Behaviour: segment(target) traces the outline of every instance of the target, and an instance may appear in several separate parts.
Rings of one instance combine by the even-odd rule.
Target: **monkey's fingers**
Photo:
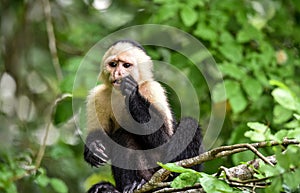
[[[96,143],[99,141],[95,141],[88,146],[90,147],[86,146],[85,145],[85,150],[84,154],[85,160],[93,166],[96,167],[98,167],[102,165],[108,161],[109,159],[109,158],[105,152],[105,149],[103,145],[99,143]]]
[[[120,88],[123,95],[128,97],[129,96],[133,93],[138,89],[138,86],[137,82],[133,79],[133,77],[129,75],[129,76],[124,77],[121,82]]]

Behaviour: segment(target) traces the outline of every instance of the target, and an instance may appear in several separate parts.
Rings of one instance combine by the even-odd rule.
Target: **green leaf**
[[[293,116],[298,120],[300,120],[300,114],[298,114],[294,113]]]
[[[267,139],[272,139],[274,138],[271,133],[269,128],[265,125],[257,122],[249,122],[248,121],[247,126],[253,130],[254,131],[249,131],[245,132],[245,136],[250,138],[253,141],[265,141]]]
[[[182,173],[172,181],[171,186],[173,188],[183,188],[188,186],[192,186],[199,181],[200,174],[197,175],[196,176],[194,172],[185,172],[183,173]]]
[[[250,25],[246,25],[242,28],[243,29],[239,31],[237,35],[237,41],[241,43],[250,42],[248,41],[255,40],[261,40],[262,38],[262,33],[258,30],[252,26]]]
[[[274,123],[279,124],[283,123],[287,121],[292,117],[293,113],[293,112],[279,105],[276,105],[273,110],[274,119],[273,117]]]
[[[282,141],[286,136],[287,138],[288,132],[287,130],[282,130],[278,131],[275,135],[275,140],[281,142],[282,142]]]
[[[266,140],[265,134],[263,133],[256,132],[252,131],[247,131],[246,133],[245,131],[245,136],[250,138],[252,141],[256,141],[261,142]]]
[[[61,123],[65,122],[70,119],[73,115],[73,111],[72,102],[73,100],[72,95],[68,94],[66,94],[61,97],[61,98],[57,100],[55,106],[52,116],[52,120],[54,125],[57,125]]]
[[[250,99],[254,100],[255,101],[260,98],[261,95],[263,91],[263,88],[261,84],[256,79],[249,77],[244,77],[243,81],[242,82],[243,87]]]
[[[278,162],[278,165],[285,169],[287,171],[289,171],[291,167],[292,168],[296,168],[300,166],[299,160],[300,158],[300,149],[298,146],[294,145],[289,145],[291,146],[288,146],[286,151],[284,153],[278,152],[276,152],[276,158]]]
[[[231,187],[226,183],[225,182],[218,179],[212,176],[206,174],[202,174],[202,177],[200,179],[200,183],[204,190],[208,193],[230,193],[234,192],[233,188]]]
[[[228,99],[234,113],[239,113],[243,111],[247,106],[247,101],[244,96],[240,87],[240,85],[238,82],[230,80],[226,80],[225,83],[226,92],[227,98]]]
[[[273,94],[272,95],[276,101],[277,102],[282,106],[287,109],[292,110],[296,110],[297,103],[295,99],[292,94],[288,90],[280,88],[277,88],[273,90],[271,94]]]
[[[45,187],[49,184],[50,180],[46,175],[40,174],[42,175],[39,175],[35,180],[35,184],[36,182],[39,186],[44,187]]]
[[[229,63],[225,63],[220,66],[221,73],[222,72],[224,74],[234,78],[238,80],[240,80],[246,77],[247,76],[244,70],[240,67],[235,64]]]
[[[235,96],[235,93],[240,92],[241,88],[240,90],[240,85],[237,81],[229,80],[225,80],[224,82],[226,91],[227,99],[231,98],[231,97]]]
[[[247,126],[255,131],[262,132],[260,133],[265,133],[267,130],[268,128],[269,127],[261,123],[257,122],[249,122],[248,121]]]
[[[270,85],[279,87],[286,90],[289,90],[289,88],[287,87],[288,86],[283,83],[279,81],[275,80],[270,80],[269,83]]]
[[[220,35],[220,41],[223,43],[230,43],[234,41],[235,41],[232,35],[227,31],[223,31]]]
[[[197,20],[198,16],[196,11],[192,8],[188,6],[185,6],[181,9],[180,14],[181,18],[185,26],[189,27],[193,25]]]
[[[299,177],[299,170],[298,168],[298,173],[296,172],[291,172],[283,174],[283,180],[284,184],[286,184],[291,190],[295,190],[299,185],[300,183],[300,179],[296,177]]]
[[[172,172],[181,173],[189,172],[192,173],[198,173],[197,171],[187,168],[185,168],[181,166],[179,166],[174,163],[168,163],[164,164],[160,162],[157,162],[158,165],[167,170]]]
[[[247,106],[247,101],[244,96],[242,92],[238,92],[235,94],[236,95],[229,98],[229,102],[232,108],[233,112],[234,113],[236,114],[241,112],[245,110]]]
[[[205,40],[207,40],[212,42],[216,41],[216,40],[218,36],[214,29],[213,29],[209,26],[206,25],[202,23],[199,23],[197,26],[197,27],[194,32],[194,35]]]
[[[277,178],[273,178],[273,180],[270,186],[268,186],[265,190],[266,193],[274,193],[281,192],[282,188],[282,181],[281,177],[275,177]]]
[[[297,129],[289,130],[287,136],[286,137],[290,138],[294,138],[299,141],[300,141],[300,128],[295,128]]]
[[[179,7],[178,3],[175,3],[171,4],[166,4],[162,5],[156,14],[154,18],[154,22],[159,22],[157,23],[165,21],[175,16],[177,13]]]
[[[50,183],[54,190],[59,193],[66,193],[68,192],[68,188],[65,183],[61,180],[57,178],[52,178],[50,181]]]
[[[291,129],[298,128],[300,125],[298,124],[300,124],[298,120],[291,120],[291,121],[285,124],[284,125],[285,128],[290,128]]]
[[[266,72],[262,71],[264,70],[259,69],[255,69],[254,71],[254,75],[257,80],[265,87],[268,87],[269,86],[269,82],[266,76],[267,75]]]
[[[5,189],[7,193],[18,193],[18,191],[16,185],[12,182],[8,182],[10,183],[6,184]]]
[[[226,43],[218,47],[220,52],[224,55],[224,57],[231,61],[235,63],[238,63],[242,61],[243,58],[242,49],[243,51],[242,46],[234,43]]]

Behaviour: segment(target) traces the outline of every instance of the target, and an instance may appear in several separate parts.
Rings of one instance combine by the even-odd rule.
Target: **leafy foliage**
[[[191,0],[113,1],[107,0],[107,7],[100,10],[95,5],[96,0],[82,1],[50,1],[52,24],[60,67],[63,77],[60,79],[53,64],[53,55],[49,50],[49,38],[44,11],[45,3],[49,0],[37,1],[13,1],[3,0],[0,7],[1,20],[0,79],[0,119],[1,123],[0,136],[0,192],[83,192],[96,181],[104,178],[111,180],[108,169],[94,171],[84,163],[82,158],[83,142],[80,135],[84,124],[76,112],[84,102],[89,89],[94,86],[97,78],[99,59],[90,59],[95,67],[87,70],[85,76],[78,78],[76,73],[88,49],[102,38],[115,31],[129,26],[150,23],[170,25],[183,30],[200,40],[211,53],[223,75],[227,96],[220,96],[220,83],[209,90],[203,77],[184,56],[164,48],[146,48],[153,59],[168,62],[178,68],[188,76],[196,90],[201,106],[201,123],[205,129],[213,109],[218,109],[220,104],[226,103],[227,107],[226,119],[221,133],[215,145],[227,144],[274,139],[279,141],[286,137],[300,139],[300,98],[300,62],[299,58],[300,32],[299,20],[300,10],[300,2],[295,0]],[[299,166],[295,161],[299,156],[298,146],[292,146],[285,149],[267,149],[263,153],[267,155],[276,154],[280,162],[274,167],[265,165],[260,168],[261,176],[270,176],[271,185],[265,192],[291,191],[299,188],[295,179],[299,179]],[[191,185],[195,182],[201,183],[207,192],[227,192],[231,190],[224,182],[204,173],[197,173],[184,169],[175,182],[175,186]],[[205,172],[214,173],[220,165],[232,166],[253,158],[253,154],[246,152],[226,159],[215,160],[206,164]],[[45,142],[46,146],[41,164],[36,168],[39,151],[47,129],[49,128],[48,138]],[[180,114],[180,107],[170,94],[171,103],[177,115]],[[62,95],[66,97],[54,104]]]

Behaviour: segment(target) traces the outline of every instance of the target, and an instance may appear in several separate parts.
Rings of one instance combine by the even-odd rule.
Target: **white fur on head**
[[[135,80],[139,83],[149,80],[153,80],[153,64],[150,57],[148,56],[142,48],[129,41],[119,41],[111,46],[108,50],[104,55],[102,59],[101,65],[101,69],[100,78],[104,83],[108,85],[110,84],[108,78],[110,73],[106,70],[106,66],[110,60],[125,52],[128,54],[128,57],[135,57],[131,60],[135,62],[134,66],[138,68],[139,78],[139,80]]]

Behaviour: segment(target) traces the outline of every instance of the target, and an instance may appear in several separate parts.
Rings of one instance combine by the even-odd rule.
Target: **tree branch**
[[[178,165],[184,167],[190,167],[204,162],[223,157],[231,155],[237,153],[245,151],[250,150],[256,154],[260,158],[249,162],[246,165],[244,164],[228,169],[226,169],[228,176],[231,180],[234,178],[240,179],[242,181],[235,181],[237,182],[232,181],[232,183],[240,183],[235,185],[244,185],[247,181],[243,182],[242,180],[250,180],[253,176],[254,172],[249,165],[251,165],[255,168],[259,168],[259,161],[262,160],[266,163],[272,165],[276,164],[276,160],[274,156],[264,157],[261,153],[256,150],[256,148],[261,148],[274,146],[281,145],[286,146],[292,144],[299,144],[298,140],[292,139],[285,139],[281,142],[275,141],[270,141],[248,144],[237,144],[228,146],[224,146],[216,148],[201,154],[195,157],[175,162]],[[134,192],[136,193],[140,193],[149,191],[158,188],[162,181],[167,178],[167,177],[171,172],[164,169],[160,169],[154,174],[150,180],[139,189]]]

